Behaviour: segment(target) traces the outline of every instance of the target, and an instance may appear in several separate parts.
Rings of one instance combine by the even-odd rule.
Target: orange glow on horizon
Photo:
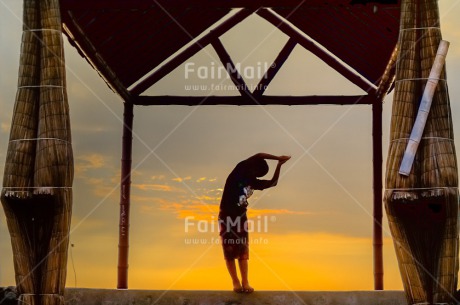
[[[261,234],[254,233],[251,240],[249,267],[251,284],[258,290],[373,290],[372,243],[371,238],[360,238],[326,234],[312,234],[304,233],[283,235]],[[195,245],[189,244],[173,253],[166,254],[169,258],[167,262],[153,258],[157,250],[153,246],[145,245],[136,253],[132,254],[129,272],[129,289],[211,290],[227,290],[231,288],[230,278],[227,272],[219,244],[206,244]],[[385,289],[392,290],[401,290],[402,286],[391,239],[384,239]],[[114,288],[116,276],[116,267],[109,271],[109,275],[103,266],[99,269],[87,266],[85,281],[81,287],[96,288]],[[73,279],[71,270],[68,271],[67,286],[72,287]],[[170,251],[171,247],[161,251]],[[113,280],[107,281],[108,276]]]

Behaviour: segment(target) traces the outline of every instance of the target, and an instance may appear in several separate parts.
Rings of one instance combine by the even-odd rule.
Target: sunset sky
[[[371,106],[356,106],[273,106],[259,107],[210,106],[194,107],[174,106],[136,107],[134,125],[132,203],[131,207],[129,289],[230,289],[231,283],[225,267],[221,246],[215,243],[219,232],[198,232],[198,222],[211,223],[217,217],[219,203],[226,177],[238,162],[258,152],[293,156],[284,166],[278,187],[256,193],[250,198],[249,217],[268,225],[266,232],[253,232],[249,264],[251,285],[260,290],[373,290],[372,239],[372,153]],[[73,245],[69,257],[67,287],[116,288],[122,116],[122,101],[65,39],[68,90],[75,161],[74,200],[70,240]],[[0,0],[0,183],[2,178],[16,89],[22,25],[22,0]],[[298,45],[267,91],[266,95],[361,94],[359,89]],[[221,38],[235,62],[243,67],[257,67],[271,63],[287,40],[287,36],[257,16],[252,16]],[[460,0],[440,0],[442,37],[451,42],[447,63],[455,133],[460,135]],[[184,64],[147,92],[160,95],[204,95],[212,91],[188,91],[186,85],[220,86],[219,95],[236,95],[228,79],[201,80],[195,75],[186,80]],[[4,212],[0,208],[0,286],[14,285],[12,251]],[[384,247],[385,289],[403,289],[385,215]],[[207,48],[186,62],[211,69],[219,66],[219,60],[212,48]],[[392,99],[391,94],[384,102],[384,161],[387,151]],[[189,244],[190,238],[204,240],[206,244]],[[186,233],[186,219],[195,221]],[[260,79],[249,79],[248,85],[256,85]]]

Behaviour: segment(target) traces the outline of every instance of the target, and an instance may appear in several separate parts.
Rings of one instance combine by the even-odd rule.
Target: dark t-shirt
[[[245,215],[248,203],[247,200],[252,194],[253,190],[262,190],[270,187],[270,181],[266,180],[260,180],[250,174],[251,163],[254,157],[252,157],[237,164],[237,165],[230,174],[227,179],[225,185],[220,205],[220,209],[219,218],[223,219],[229,215],[233,219],[236,217]]]

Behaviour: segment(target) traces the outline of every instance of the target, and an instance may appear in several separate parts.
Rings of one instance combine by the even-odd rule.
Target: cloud
[[[216,218],[219,211],[219,205],[215,204],[209,204],[203,201],[196,199],[184,199],[179,201],[155,197],[136,197],[132,199],[141,202],[148,202],[149,204],[141,205],[141,212],[150,212],[155,213],[155,210],[169,211],[175,214],[178,219],[183,219],[191,216],[198,220],[211,220]]]
[[[141,206],[141,210],[144,212],[152,212],[158,209],[175,213],[178,219],[184,219],[187,217],[192,217],[197,220],[215,220],[219,212],[219,208],[220,198],[205,196],[199,196],[192,199],[174,200],[170,200],[162,198],[152,197],[136,197],[132,199],[141,202],[149,202],[150,204]],[[299,211],[294,211],[286,209],[250,209],[248,211],[248,216],[251,218],[260,216],[283,215],[311,215],[314,213]]]
[[[178,219],[184,219],[187,217],[193,217],[197,220],[215,220],[219,212],[219,206],[217,205],[207,204],[202,201],[194,200],[186,202],[182,204],[178,204],[172,203],[169,205],[162,207],[166,210],[171,210],[176,214]]]
[[[206,177],[202,177],[198,179],[195,181],[199,183],[204,181],[208,179]]]
[[[169,185],[163,184],[133,184],[132,186],[137,189],[145,191],[151,191],[172,192],[183,192],[183,190]]]
[[[151,176],[151,180],[163,180],[165,179],[165,175],[153,175],[155,176]]]
[[[177,182],[181,182],[189,180],[191,180],[191,176],[187,176],[183,178],[179,177],[173,178],[172,180]]]
[[[103,167],[106,163],[106,157],[100,154],[86,154],[88,155],[84,155],[80,156],[76,159],[75,170],[76,173],[80,174],[92,169],[98,169]]]
[[[312,215],[315,213],[310,212],[298,211],[294,211],[286,209],[248,209],[248,217],[266,216],[269,215]]]
[[[214,203],[219,203],[221,199],[221,197],[214,197],[206,195],[201,195],[203,196],[196,196],[195,198],[201,201],[211,202]]]
[[[105,197],[109,195],[111,196],[116,195],[118,195],[118,191],[119,187],[115,184],[107,184],[110,179],[96,178],[88,178],[84,180],[90,185],[93,186],[93,193],[98,197]]]
[[[90,154],[85,154],[76,156],[75,169],[75,183],[88,185],[88,187],[95,196],[100,198],[104,198],[108,196],[118,196],[120,180],[120,173],[119,169],[115,167],[110,157],[101,154],[94,153]],[[135,171],[132,174],[132,176],[139,174]]]

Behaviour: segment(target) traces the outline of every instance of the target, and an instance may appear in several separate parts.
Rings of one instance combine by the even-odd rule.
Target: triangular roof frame
[[[130,92],[134,97],[132,102],[136,105],[212,105],[216,104],[237,105],[267,105],[271,104],[294,105],[327,104],[345,105],[372,104],[373,100],[378,88],[360,75],[354,72],[334,56],[310,38],[305,36],[289,24],[286,20],[267,8],[261,8],[255,12],[287,35],[289,39],[270,67],[275,67],[269,69],[261,79],[254,92],[250,92],[243,78],[238,72],[230,55],[225,48],[220,39],[222,35],[254,13],[252,9],[243,9],[201,38],[193,42],[189,47],[177,54],[133,87]],[[356,85],[369,94],[354,96],[265,96],[264,92],[297,45],[300,45],[315,55],[352,83]],[[208,45],[212,45],[224,67],[231,67],[227,70],[232,81],[239,89],[240,97],[205,96],[141,96],[143,92],[155,84]]]
[[[273,8],[279,6],[279,1],[271,0],[265,0],[251,1],[249,5],[243,1],[212,1],[208,0],[194,1],[153,1],[164,10],[171,7],[178,8],[199,8],[204,6],[230,9],[235,7],[240,8],[238,12],[198,39],[194,37],[190,37],[192,41],[187,48],[177,52],[166,59],[153,69],[154,73],[147,73],[129,86],[123,83],[111,66],[103,57],[94,42],[87,38],[85,31],[74,18],[72,11],[76,9],[82,9],[85,1],[67,0],[61,0],[63,14],[63,28],[70,41],[97,71],[110,87],[126,101],[138,105],[209,105],[218,104],[241,105],[266,105],[271,104],[294,105],[325,104],[351,105],[358,104],[372,104],[373,96],[381,96],[387,93],[394,75],[393,63],[396,52],[392,54],[389,60],[388,68],[379,78],[380,82],[376,84],[354,71],[324,47],[304,34],[283,17],[276,13]],[[367,95],[351,96],[265,96],[261,90],[257,90],[253,93],[244,90],[240,90],[241,97],[206,96],[201,97],[173,96],[146,96],[140,95],[191,57],[207,46],[212,45],[219,56],[223,65],[234,66],[230,56],[220,41],[221,36],[248,17],[255,13],[272,24],[288,36],[289,40],[274,62],[276,68],[269,70],[262,80],[260,88],[265,88],[275,76],[295,46],[300,45],[315,55],[351,82],[367,93]],[[150,9],[151,2],[139,0],[133,1],[113,0],[109,2],[100,0],[90,4],[91,10],[102,10],[108,7],[119,10],[128,9]],[[237,74],[233,74],[230,79],[240,88],[245,88],[243,79]],[[299,6],[299,1],[283,1],[282,9]],[[390,3],[394,6],[398,2],[381,0],[376,0],[371,3]],[[344,0],[331,0],[332,3]]]

